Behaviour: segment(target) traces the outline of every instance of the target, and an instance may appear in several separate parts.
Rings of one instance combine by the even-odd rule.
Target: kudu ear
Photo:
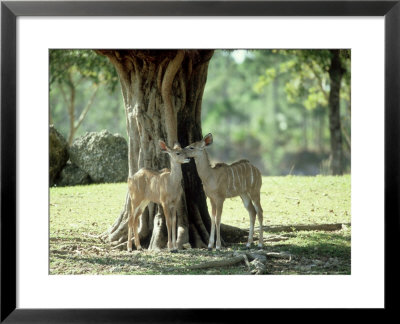
[[[213,137],[211,133],[210,133],[206,135],[203,139],[204,146],[208,146],[212,144],[213,142]]]
[[[175,142],[173,148],[174,149],[181,149],[181,146],[179,142]]]
[[[161,140],[159,140],[159,145],[162,152],[167,153],[168,153],[169,149],[165,142]]]

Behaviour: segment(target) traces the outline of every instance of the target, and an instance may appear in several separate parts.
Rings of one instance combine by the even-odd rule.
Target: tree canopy
[[[64,133],[67,133],[68,140],[71,145],[75,135],[85,119],[91,107],[105,101],[96,99],[100,91],[101,100],[106,95],[114,95],[118,86],[118,79],[115,70],[106,58],[95,54],[92,50],[75,50],[53,49],[49,51],[50,75],[49,81],[50,95],[50,123],[56,123]],[[107,114],[109,118],[108,122],[112,125],[111,115]],[[95,120],[95,114],[93,114],[91,120]],[[68,119],[68,124],[61,121]],[[111,107],[117,107],[113,103]],[[117,100],[115,95],[113,100]]]
[[[226,51],[216,50],[209,64],[208,75],[202,105],[202,129],[204,134],[210,132],[214,134],[215,143],[210,148],[210,156],[217,161],[233,162],[239,158],[248,158],[266,175],[329,173],[327,162],[330,151],[330,136],[328,118],[328,108],[330,84],[328,71],[331,54],[328,50],[276,50]],[[119,133],[126,137],[126,120],[120,88],[114,68],[106,58],[89,50],[50,50],[50,108],[51,120],[64,136],[68,137],[71,125],[70,120],[71,78],[75,89],[74,123],[77,124],[91,98],[95,94],[91,107],[74,135],[76,137],[87,131],[98,131],[105,129]],[[341,130],[343,135],[344,165],[346,173],[350,171],[351,108],[350,103],[350,51],[344,50],[339,53],[345,70],[341,84],[340,95],[340,104]],[[312,165],[312,168],[303,167],[302,164]]]

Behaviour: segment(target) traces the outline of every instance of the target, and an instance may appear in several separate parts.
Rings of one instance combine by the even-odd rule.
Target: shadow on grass
[[[245,251],[245,244],[235,244],[219,252],[214,250],[210,252],[204,249],[181,250],[174,255],[164,250],[157,252],[136,252],[128,253],[124,251],[105,251],[98,255],[89,251],[78,254],[73,252],[65,253],[65,251],[51,250],[51,258],[53,262],[65,264],[70,269],[78,274],[81,267],[89,269],[90,273],[109,274],[169,274],[208,274],[205,270],[188,272],[182,269],[188,266],[207,261],[228,258],[232,257],[234,251]],[[342,233],[310,232],[297,232],[286,241],[265,245],[263,250],[267,252],[288,252],[293,256],[290,261],[268,257],[267,265],[269,274],[350,274],[351,268],[351,257],[350,236]],[[223,274],[246,274],[247,270],[244,266],[236,265],[232,272]],[[255,252],[259,249],[254,245],[250,252]],[[61,272],[54,268],[55,272]],[[177,268],[173,271],[167,270]]]
[[[215,253],[207,254],[207,250],[194,249],[196,250],[182,250],[177,253],[169,253],[164,250],[157,252],[135,252],[129,253],[125,251],[110,251],[110,255],[94,255],[89,253],[81,255],[71,252],[67,254],[63,251],[51,250],[50,260],[61,262],[79,267],[87,267],[89,264],[92,272],[99,270],[103,273],[105,272],[110,273],[112,268],[118,268],[118,272],[138,272],[142,274],[167,274],[171,273],[170,269],[174,268],[175,266],[182,267],[193,264],[193,259],[197,258],[215,256]]]

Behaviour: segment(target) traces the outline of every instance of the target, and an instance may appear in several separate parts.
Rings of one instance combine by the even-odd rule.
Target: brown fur
[[[260,225],[260,241],[259,245],[262,244],[262,227],[263,213],[260,201],[260,190],[262,183],[261,172],[247,160],[239,160],[229,165],[225,163],[218,163],[212,168],[205,147],[211,145],[213,140],[210,133],[200,141],[192,143],[185,148],[186,153],[188,157],[194,157],[198,173],[202,181],[205,193],[210,200],[212,208],[212,229],[210,237],[209,248],[211,248],[214,242],[214,223],[215,223],[217,234],[216,248],[220,249],[220,222],[223,204],[225,199],[231,197],[240,196],[246,209],[248,210],[250,218],[250,229],[248,245],[252,244],[254,223],[257,213]]]
[[[218,168],[226,166],[231,166],[244,162],[248,162],[248,163],[250,162],[246,159],[241,159],[243,160],[236,161],[232,163],[229,165],[223,162],[218,163],[214,164],[213,168]]]
[[[180,164],[185,163],[189,161],[180,146],[175,147],[171,149],[166,146],[164,142],[160,141],[161,150],[169,154],[171,163],[171,170],[166,168],[159,171],[143,168],[136,172],[133,176],[128,178],[128,185],[131,202],[131,208],[128,220],[128,238],[127,247],[128,251],[132,251],[132,230],[136,247],[139,251],[141,247],[138,232],[138,225],[139,217],[150,202],[161,204],[164,212],[168,233],[168,249],[173,251],[177,249],[176,242],[176,209],[182,194],[181,179],[182,181],[182,173]]]

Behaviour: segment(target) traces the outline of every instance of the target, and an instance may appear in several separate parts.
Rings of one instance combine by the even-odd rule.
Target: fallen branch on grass
[[[249,260],[260,259],[262,259],[264,263],[268,257],[272,258],[285,259],[291,261],[292,257],[293,256],[289,253],[285,252],[268,252],[261,250],[259,250],[255,252],[246,252],[246,256],[247,256]]]
[[[292,257],[292,255],[288,253],[284,252],[280,253],[276,252],[267,252],[264,254],[268,257],[283,259],[288,259],[286,260],[291,261]]]
[[[247,266],[248,270],[253,274],[263,274],[267,273],[267,269],[266,265],[268,257],[284,259],[291,261],[292,257],[289,253],[283,252],[265,252],[260,250],[253,252],[240,252],[238,251],[234,252],[232,257],[219,260],[211,261],[206,262],[182,268],[171,268],[166,271],[179,271],[196,270],[200,270],[214,268],[220,268],[232,266],[243,263]]]
[[[276,235],[272,235],[274,236],[269,236],[263,239],[265,240],[262,241],[267,242],[273,242],[284,241],[289,239],[290,238],[286,236]]]
[[[191,266],[186,267],[183,269],[190,270],[196,270],[201,269],[216,268],[232,266],[233,265],[244,262],[249,268],[249,262],[246,255],[242,253],[242,255],[235,256],[231,258],[227,259],[219,260],[215,261],[211,261]]]
[[[127,240],[121,243],[118,243],[113,246],[112,247],[113,250],[120,250],[122,251],[127,249],[127,243],[128,241]],[[134,237],[133,236],[131,240],[132,242],[134,241]]]
[[[298,225],[285,225],[273,226],[275,225],[269,226],[263,226],[263,230],[269,232],[283,232],[304,231],[335,231],[340,230],[347,226],[351,226],[351,224],[349,223],[338,223],[334,224],[326,224]]]
[[[253,274],[259,275],[260,274],[264,274],[267,272],[266,267],[266,263],[262,262],[260,259],[256,258],[251,263],[254,269],[250,271]]]
[[[116,245],[111,248],[114,250],[122,250],[126,249],[127,245],[127,241]]]

